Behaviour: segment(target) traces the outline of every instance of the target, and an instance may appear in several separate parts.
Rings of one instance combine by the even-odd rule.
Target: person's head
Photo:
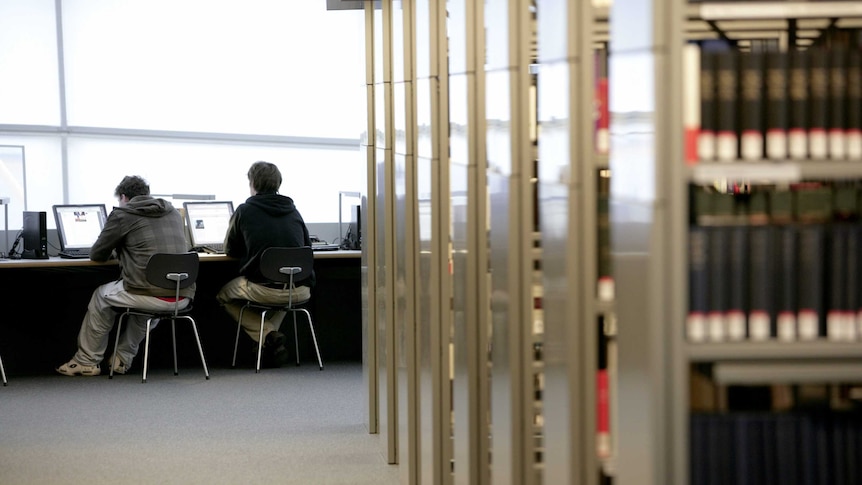
[[[277,193],[282,181],[282,176],[277,166],[271,163],[263,161],[258,161],[252,164],[248,172],[249,185],[252,195],[263,194],[272,194]]]
[[[115,195],[118,199],[122,208],[131,199],[136,196],[150,194],[150,189],[148,184],[141,176],[125,176],[115,189]]]

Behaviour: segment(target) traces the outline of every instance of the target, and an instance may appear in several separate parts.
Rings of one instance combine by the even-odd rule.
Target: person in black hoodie
[[[277,165],[258,160],[250,166],[248,173],[250,196],[244,203],[239,205],[231,218],[226,235],[224,248],[226,255],[239,259],[240,275],[224,285],[216,297],[231,317],[237,322],[244,300],[276,304],[287,303],[291,297],[293,302],[303,302],[309,300],[315,280],[314,272],[306,279],[295,282],[294,289],[273,288],[265,285],[265,280],[259,270],[259,262],[262,252],[269,247],[294,247],[311,246],[309,232],[300,213],[291,198],[277,193],[283,180]],[[285,315],[283,312],[268,312],[264,325],[264,345],[262,358],[268,367],[277,367],[287,362],[286,336],[278,330]],[[260,313],[247,309],[243,314],[242,327],[255,343],[259,342]]]

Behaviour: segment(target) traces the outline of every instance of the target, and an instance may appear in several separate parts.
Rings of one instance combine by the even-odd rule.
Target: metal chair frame
[[[313,253],[311,247],[299,247],[295,248],[281,247],[273,247],[265,250],[261,255],[260,264],[261,273],[270,283],[283,285],[283,289],[294,288],[294,280],[301,280],[311,275],[313,268]],[[297,305],[306,304],[308,300],[294,303],[292,291],[286,304],[265,304],[247,300],[240,310],[232,362],[232,367],[236,366],[236,358],[243,314],[246,309],[261,310],[257,356],[255,372],[260,373],[261,356],[264,338],[263,331],[267,313],[273,311],[283,311],[292,313],[296,359],[296,366],[300,365],[297,323],[296,314],[301,312],[306,315],[314,345],[319,369],[324,370],[318,344],[311,316],[308,310]]]
[[[210,378],[196,324],[190,313],[192,309],[193,299],[190,299],[189,304],[183,309],[179,309],[180,299],[180,290],[195,283],[198,275],[199,258],[197,253],[193,252],[175,254],[165,253],[159,253],[152,255],[147,264],[146,273],[148,282],[161,288],[175,290],[175,305],[171,311],[156,311],[127,307],[117,308],[121,311],[118,321],[113,356],[110,367],[109,379],[113,377],[113,363],[116,359],[118,342],[124,320],[131,315],[147,317],[147,325],[144,352],[142,384],[147,382],[150,335],[153,321],[170,320],[171,324],[173,351],[174,375],[178,375],[175,322],[180,319],[190,321],[199,352],[206,379]]]

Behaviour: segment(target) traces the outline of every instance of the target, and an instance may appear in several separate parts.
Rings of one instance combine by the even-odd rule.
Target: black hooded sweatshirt
[[[225,252],[228,256],[235,257],[240,261],[240,274],[246,277],[252,282],[261,283],[266,281],[259,271],[259,262],[262,252],[269,247],[294,247],[311,246],[309,233],[302,217],[291,198],[277,193],[251,195],[244,203],[239,205],[231,218],[225,241]],[[311,277],[295,282],[296,286],[314,286],[315,275],[312,271]]]

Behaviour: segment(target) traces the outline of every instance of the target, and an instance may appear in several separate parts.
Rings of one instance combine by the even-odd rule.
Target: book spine
[[[790,58],[791,64],[788,78],[789,86],[788,95],[789,93],[790,115],[788,134],[788,153],[791,158],[798,159],[808,158],[808,98],[808,51],[793,51]]]
[[[829,52],[829,121],[828,138],[829,158],[834,159],[844,159],[846,155],[846,87],[846,74],[847,60],[846,51],[839,47],[833,47]]]
[[[717,120],[716,124],[717,134],[717,159],[724,161],[734,160],[738,158],[737,111],[736,107],[738,92],[737,53],[731,50],[717,51],[717,77],[716,81],[717,95]]]
[[[701,126],[701,106],[702,100],[700,92],[701,82],[701,54],[699,46],[695,44],[686,44],[683,49],[683,112],[685,159],[688,164],[694,164],[699,160],[698,147]]]
[[[740,59],[740,69],[739,76],[741,123],[740,146],[741,158],[748,160],[759,160],[763,158],[764,148],[763,111],[764,71],[764,54],[760,52],[739,53]]]
[[[847,112],[846,149],[846,154],[849,159],[857,161],[862,161],[862,51],[858,48],[854,48],[848,51],[847,65],[847,95],[846,104]]]
[[[788,102],[787,92],[788,88],[788,56],[786,52],[775,51],[767,53],[766,80],[767,113],[766,154],[768,159],[778,160],[787,158]]]
[[[846,254],[845,258],[846,266],[845,280],[846,288],[846,305],[845,326],[848,340],[855,340],[862,338],[862,334],[857,324],[857,312],[860,307],[860,271],[862,271],[859,254],[862,241],[862,226],[857,222],[853,222],[848,225],[846,229],[846,236],[847,238],[845,248]]]
[[[812,159],[825,159],[828,155],[828,139],[827,135],[828,117],[829,84],[828,67],[828,58],[826,53],[819,49],[810,51],[809,78],[810,85],[809,102],[810,106],[809,147],[809,154]]]
[[[776,279],[778,283],[777,312],[776,330],[778,339],[782,341],[797,341],[796,293],[797,269],[797,236],[795,227],[789,224],[777,227],[778,236],[776,256],[778,261],[775,267]]]
[[[729,233],[726,226],[717,225],[708,228],[709,246],[709,301],[708,324],[709,340],[718,342],[727,340],[728,335],[727,315],[728,307],[728,277],[727,268],[729,257]]]
[[[767,224],[749,227],[750,262],[749,281],[749,315],[748,322],[750,339],[757,341],[767,340],[775,337],[774,322],[774,299],[775,287],[773,254],[775,246],[775,227]]]
[[[728,340],[735,341],[745,340],[748,336],[747,316],[748,312],[748,287],[749,265],[748,242],[749,233],[747,225],[736,225],[725,228],[729,233],[729,279],[728,290],[727,333]]]
[[[709,270],[709,228],[701,226],[694,225],[689,228],[689,310],[686,322],[687,340],[691,342],[704,342],[708,340],[707,317],[709,306],[710,283]]]
[[[826,322],[827,336],[829,340],[839,341],[846,340],[848,336],[845,323],[846,319],[846,305],[845,301],[846,281],[846,250],[845,246],[847,242],[846,231],[846,225],[838,222],[829,225],[826,230],[827,240],[827,250],[825,254],[827,277],[827,283],[826,293],[828,297],[826,313]]]
[[[799,233],[798,259],[799,263],[798,294],[798,334],[800,340],[812,340],[825,336],[824,303],[824,272],[823,257],[825,246],[825,229],[823,224],[815,223],[802,223],[797,226]]]
[[[595,146],[596,152],[600,154],[607,154],[609,151],[609,134],[610,112],[608,102],[608,51],[605,49],[599,49],[596,53],[596,97],[598,118],[596,123]]]
[[[598,272],[597,293],[598,299],[602,301],[612,301],[614,297],[614,284],[612,268],[611,241],[611,236],[609,214],[610,182],[610,177],[600,174],[598,178],[597,197],[597,247],[598,255],[597,268]]]
[[[716,156],[716,95],[716,55],[713,51],[705,50],[700,53],[700,79],[699,84],[700,110],[699,130],[697,142],[698,158],[702,160],[714,160]]]
[[[598,357],[596,383],[596,397],[597,401],[596,416],[597,448],[598,457],[605,458],[611,455],[610,416],[610,407],[608,365],[608,348],[609,340],[605,330],[604,317],[598,318]]]

